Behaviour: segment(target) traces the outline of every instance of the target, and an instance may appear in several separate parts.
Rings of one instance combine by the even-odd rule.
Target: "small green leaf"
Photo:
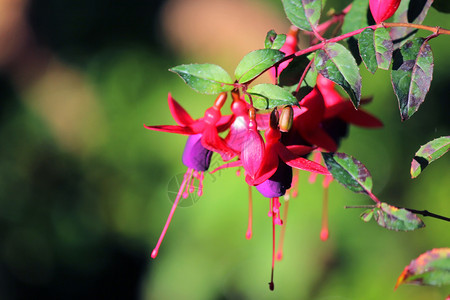
[[[342,153],[328,153],[322,152],[322,156],[329,171],[336,180],[350,190],[357,193],[363,193],[370,194],[372,187],[372,179],[370,173],[366,167],[359,161],[349,155]]]
[[[393,50],[393,43],[389,34],[388,29],[384,28],[379,28],[375,30],[374,41],[375,48],[376,52],[376,58],[378,65],[378,67],[385,70],[389,69],[392,58]]]
[[[436,248],[422,254],[411,262],[408,266],[406,266],[401,275],[398,277],[395,289],[401,284],[406,283],[406,284],[427,285],[438,286],[450,284],[450,248]]]
[[[251,80],[263,72],[267,69],[271,67],[283,58],[284,58],[285,54],[279,50],[273,49],[260,49],[249,53],[241,60],[237,67],[235,71],[235,76],[239,83],[245,83]]]
[[[284,44],[286,40],[286,35],[284,34],[277,34],[274,30],[270,30],[267,34],[266,36],[265,43],[265,48],[268,49],[274,49],[279,50]]]
[[[303,30],[312,31],[317,25],[320,18],[322,7],[322,0],[282,0],[283,6],[288,19],[290,20],[292,24]]]
[[[374,213],[374,220],[382,227],[386,228],[390,230],[401,231],[412,231],[424,227],[425,225],[421,219],[415,214],[405,209],[389,205],[385,203],[380,203],[377,207],[373,209]]]
[[[365,222],[369,222],[373,217],[374,213],[374,209],[369,209],[365,211],[361,214],[360,218]]]
[[[368,28],[362,32],[358,41],[359,51],[364,64],[369,71],[373,74],[378,68],[376,56],[376,52],[374,44],[374,30]]]
[[[378,68],[378,67],[385,70],[389,69],[391,61],[393,50],[393,44],[390,38],[388,30],[384,28],[379,28],[375,31],[369,28],[363,31],[359,39],[359,49],[362,58],[367,69],[373,74]]]
[[[412,161],[411,166],[411,177],[415,178],[432,162],[436,160],[445,154],[450,148],[450,136],[444,136],[439,138],[435,139],[420,147],[420,149],[416,152],[415,156]]]
[[[350,10],[345,17],[344,22],[342,28],[342,34],[354,31],[364,27],[368,26],[368,22],[367,18],[368,8],[369,4],[367,0],[356,0],[352,2],[352,6]]]
[[[317,51],[315,59],[315,65],[319,73],[325,77],[333,81],[342,87],[350,97],[355,107],[359,106],[361,95],[361,78],[358,67],[354,58],[350,52],[342,45],[335,43],[326,44],[322,49]]]
[[[427,42],[422,38],[415,38],[404,45],[398,50],[394,51],[394,60],[391,74],[391,78],[395,93],[398,99],[402,121],[409,119],[418,109],[423,102],[428,91],[431,83],[434,64],[431,48]]]
[[[233,81],[226,71],[218,65],[210,64],[190,64],[186,65],[181,65],[174,67],[168,70],[177,74],[193,89],[200,93],[209,94],[216,94],[222,92],[231,91],[233,88]]]
[[[254,107],[258,109],[267,109],[282,105],[297,105],[298,103],[297,99],[289,92],[282,88],[276,85],[270,84],[259,84],[247,90],[247,94],[248,93],[252,95],[253,103]]]

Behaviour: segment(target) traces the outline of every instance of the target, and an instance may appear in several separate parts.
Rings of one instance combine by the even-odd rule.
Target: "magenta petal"
[[[242,152],[242,148],[246,139],[246,135],[248,130],[248,126],[247,125],[244,117],[237,117],[234,121],[230,128],[230,129],[225,139],[226,144],[232,149],[238,153]]]
[[[298,156],[302,156],[306,155],[310,153],[317,148],[308,146],[301,145],[291,145],[285,147],[294,154]]]
[[[188,137],[184,150],[183,154],[182,159],[183,164],[189,168],[193,169],[197,171],[206,171],[209,167],[211,160],[213,152],[203,147],[201,143],[201,139],[202,135],[197,133],[196,135],[192,135]]]
[[[262,183],[256,186],[257,190],[265,197],[270,198],[283,196],[287,189],[291,188],[292,178],[292,168],[285,164],[284,162],[280,161],[277,169],[275,173],[268,179]]]
[[[319,164],[301,157],[299,157],[290,152],[285,146],[280,143],[277,148],[277,151],[283,161],[288,165],[294,168],[325,175],[330,175],[329,171],[326,168]]]
[[[260,168],[264,157],[264,152],[265,148],[262,138],[258,132],[254,130],[247,130],[242,149],[240,157],[243,166],[246,172],[250,177],[254,177]]]
[[[339,115],[340,118],[348,123],[363,127],[365,127],[378,128],[383,126],[382,122],[375,117],[368,113],[360,109],[358,110],[349,110],[345,111]]]
[[[144,124],[144,127],[147,129],[157,131],[180,134],[189,135],[196,134],[196,132],[190,127],[186,126],[166,125],[148,126]]]
[[[182,106],[174,99],[173,98],[169,92],[168,97],[168,102],[169,108],[174,119],[179,125],[183,125],[186,126],[194,122],[194,121]]]
[[[221,137],[219,137],[217,130],[215,126],[205,126],[202,137],[201,141],[203,146],[209,150],[216,152],[221,155],[224,161],[229,160],[237,155],[236,152],[229,148]]]
[[[268,144],[265,149],[264,158],[261,167],[255,177],[252,177],[247,174],[246,178],[246,182],[250,185],[256,185],[260,184],[268,179],[276,172],[278,165],[279,160],[278,155],[274,148],[274,144]]]

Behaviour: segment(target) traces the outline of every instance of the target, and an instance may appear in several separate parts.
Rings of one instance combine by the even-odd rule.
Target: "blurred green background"
[[[319,241],[322,192],[320,181],[309,185],[306,174],[300,175],[299,196],[291,200],[283,260],[275,267],[275,292],[269,292],[271,253],[271,219],[267,217],[268,201],[255,192],[253,240],[245,240],[247,220],[247,185],[231,169],[205,176],[205,193],[194,205],[178,209],[157,258],[153,261],[150,256],[171,207],[168,195],[169,181],[186,170],[180,161],[185,137],[144,130],[143,124],[174,124],[167,106],[167,92],[171,93],[197,119],[215,98],[197,94],[166,69],[182,63],[207,62],[221,65],[231,73],[244,54],[263,46],[266,31],[286,32],[289,26],[278,0],[170,0],[166,1],[86,0],[71,1],[51,0],[0,0],[0,102],[0,299],[355,299],[444,299],[450,288],[403,286],[393,291],[396,279],[409,261],[429,249],[449,246],[450,234],[448,223],[424,217],[427,228],[408,233],[389,231],[359,219],[360,209],[344,209],[345,205],[371,205],[369,198],[351,193],[335,182],[330,186],[330,239],[326,242]],[[341,150],[361,160],[373,174],[375,194],[382,200],[394,205],[426,210],[449,216],[449,157],[444,157],[434,163],[416,180],[409,178],[410,161],[421,144],[450,132],[448,84],[450,76],[449,36],[442,36],[431,41],[435,59],[434,79],[426,101],[412,119],[401,123],[388,72],[380,70],[374,76],[363,70],[363,94],[375,98],[366,108],[386,124],[382,130],[350,129],[350,137],[343,141]],[[450,18],[431,9],[425,24],[450,28]],[[350,2],[328,0],[328,6],[341,9]],[[219,157],[213,157],[213,166],[220,164]]]

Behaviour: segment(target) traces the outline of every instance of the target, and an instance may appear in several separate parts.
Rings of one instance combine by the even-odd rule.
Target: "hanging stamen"
[[[238,178],[241,174],[241,168],[239,167],[236,171],[236,175]]]
[[[186,174],[189,172],[188,176],[187,181],[186,187],[182,195],[182,196],[186,200],[189,195],[189,189],[191,182],[192,179],[193,181],[193,175],[192,177],[193,171],[193,169],[188,168],[188,170]]]
[[[198,178],[199,182],[198,191],[198,196],[202,196],[203,192],[203,184],[204,176],[204,172],[199,172],[199,176]]]
[[[288,213],[289,202],[288,199],[285,198],[283,213],[283,223],[281,228],[280,237],[278,244],[278,249],[276,254],[276,258],[279,262],[283,257],[283,250],[284,240],[286,229]]]
[[[246,234],[246,239],[251,239],[252,235],[252,193],[251,186],[248,186],[248,193],[249,203],[248,220],[248,226]]]
[[[322,221],[322,227],[320,235],[320,239],[323,241],[325,241],[327,240],[329,236],[328,223],[328,186],[326,186],[325,188],[324,186],[323,202]]]
[[[293,198],[297,197],[298,195],[298,189],[299,173],[299,169],[293,168],[293,176],[291,192]]]
[[[172,218],[175,211],[179,202],[180,198],[187,183],[192,175],[192,169],[188,168],[184,176],[182,183],[178,192],[175,200],[172,206],[171,210],[167,219],[164,227],[157,243],[154,249],[151,254],[151,258],[156,258],[157,255],[161,244]]]
[[[281,205],[281,203],[279,201],[279,197],[274,197],[272,201],[273,205],[273,207],[272,209],[274,214],[275,220],[275,224],[280,225],[284,224],[283,223],[280,217],[279,208]]]
[[[269,288],[272,292],[274,289],[274,283],[273,279],[274,275],[275,255],[275,224],[276,226],[275,220],[275,216],[274,207],[273,202],[274,204],[274,198],[272,198],[271,201],[272,207],[271,212],[272,210],[272,261],[271,276],[271,280],[269,284]]]
[[[197,172],[198,171],[194,171],[193,175],[190,182],[189,189],[189,193],[194,193],[195,189],[194,182],[197,177],[196,175],[198,175]]]

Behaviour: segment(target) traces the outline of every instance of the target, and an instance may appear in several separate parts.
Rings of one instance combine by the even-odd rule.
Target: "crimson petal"
[[[189,135],[196,134],[196,133],[191,127],[187,126],[166,125],[148,126],[144,124],[145,128],[150,130],[159,131],[178,134]]]
[[[291,152],[283,145],[280,143],[276,146],[276,150],[281,159],[288,165],[294,168],[325,175],[330,175],[329,171],[326,168],[319,164],[301,157],[297,156]]]
[[[195,121],[192,118],[182,106],[172,97],[170,93],[168,95],[168,103],[170,111],[175,121],[180,125],[186,126],[189,125]]]

